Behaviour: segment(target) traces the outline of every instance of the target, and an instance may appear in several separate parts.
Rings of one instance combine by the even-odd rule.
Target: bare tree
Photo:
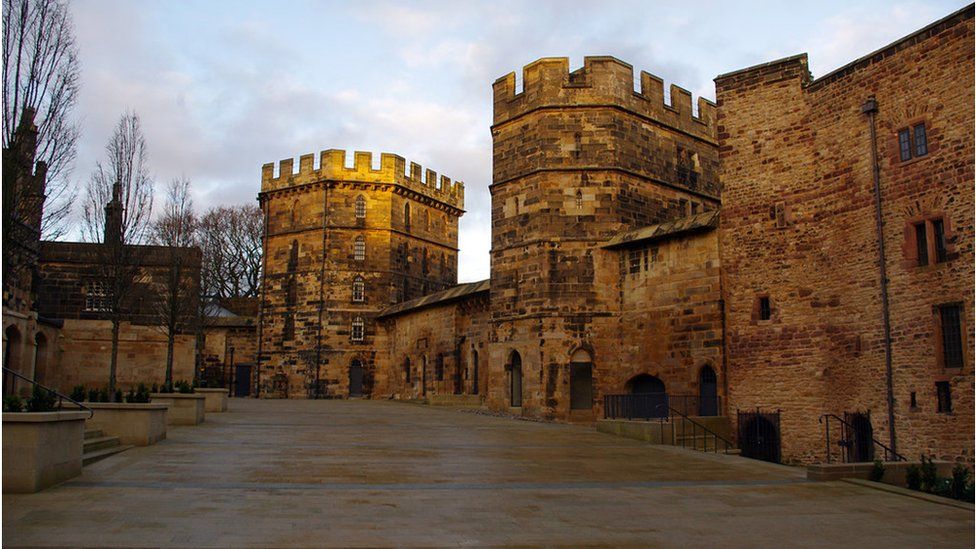
[[[42,235],[54,240],[67,230],[68,215],[76,194],[68,178],[75,155],[79,129],[70,116],[76,102],[79,89],[78,51],[68,8],[64,0],[3,0],[3,148],[8,148],[14,140],[15,133],[22,123],[22,118],[37,113],[34,122],[37,127],[37,160],[45,163],[47,168],[46,198],[32,207],[43,208]],[[18,204],[30,198],[19,196],[4,186],[4,248],[15,233],[8,230],[7,201]]]
[[[155,312],[160,328],[167,337],[167,349],[165,383],[167,390],[172,390],[175,337],[191,328],[198,313],[199,256],[192,253],[191,249],[196,243],[196,220],[189,191],[190,181],[184,177],[172,180],[167,187],[166,202],[163,213],[154,223],[152,229],[152,240],[154,244],[168,247],[166,254],[167,269],[159,296],[155,301]]]
[[[199,229],[199,243],[202,249],[204,262],[202,277],[203,281],[202,291],[207,295],[218,298],[239,297],[257,297],[261,275],[262,258],[263,218],[261,209],[255,204],[231,207],[219,207],[208,210],[201,218]]]
[[[83,207],[83,237],[92,242],[100,242],[97,264],[102,278],[107,285],[106,312],[112,323],[112,345],[109,378],[109,392],[114,395],[116,380],[120,324],[128,314],[129,299],[133,289],[143,276],[142,267],[144,250],[139,247],[149,234],[153,197],[153,181],[148,172],[146,146],[137,114],[127,112],[122,115],[112,137],[106,146],[107,158],[104,164],[99,162],[89,180]]]

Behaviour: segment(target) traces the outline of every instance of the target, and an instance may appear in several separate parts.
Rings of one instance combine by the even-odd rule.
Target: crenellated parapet
[[[379,168],[373,169],[373,153],[355,151],[353,167],[346,167],[346,150],[330,149],[321,152],[318,167],[315,166],[313,153],[299,156],[298,171],[294,169],[294,159],[283,159],[278,164],[268,163],[262,166],[262,193],[325,181],[343,181],[384,184],[394,184],[462,210],[464,199],[464,184],[437,173],[413,162],[409,162],[409,171],[405,158],[394,154],[381,153]]]
[[[516,94],[516,74],[512,72],[496,80],[493,85],[494,103],[494,124],[498,125],[537,108],[603,106],[619,107],[673,128],[707,139],[716,139],[716,104],[704,98],[698,97],[698,115],[694,114],[692,107],[692,93],[674,84],[670,85],[670,103],[665,102],[663,79],[644,71],[640,72],[640,91],[635,91],[632,66],[613,57],[605,56],[584,57],[584,67],[570,73],[568,57],[543,58],[523,67],[523,90]]]

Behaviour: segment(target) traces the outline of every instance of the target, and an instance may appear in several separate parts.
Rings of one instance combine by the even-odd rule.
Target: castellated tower
[[[665,101],[663,80],[641,71],[639,92],[634,89],[633,67],[612,57],[587,57],[582,68],[569,73],[567,58],[543,58],[523,69],[524,90],[517,93],[514,72],[494,82],[491,286],[492,343],[490,368],[492,378],[507,380],[492,386],[487,403],[494,408],[520,407],[523,415],[568,417],[567,379],[571,362],[592,360],[593,398],[597,408],[610,372],[620,369],[621,256],[600,247],[620,232],[718,209],[720,191],[716,176],[718,160],[714,103],[699,98],[697,115],[692,111],[692,94],[672,84],[669,105]]]
[[[300,156],[298,173],[294,173],[292,159],[282,160],[276,176],[274,163],[263,165],[260,201],[265,217],[265,261],[261,300],[260,343],[256,383],[262,397],[367,396],[371,393],[378,336],[373,320],[377,312],[392,304],[456,285],[458,220],[463,213],[463,185],[410,162],[408,173],[403,157],[382,153],[378,169],[373,169],[371,153],[356,152],[353,168],[345,167],[345,150],[323,151],[317,168],[312,154]]]

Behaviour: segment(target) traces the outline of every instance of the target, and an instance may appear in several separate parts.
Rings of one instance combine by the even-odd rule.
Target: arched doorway
[[[47,338],[43,333],[38,332],[35,337],[35,358],[34,377],[35,381],[44,384],[49,384],[50,380],[48,379],[49,375],[48,369],[49,355],[49,348]]]
[[[669,402],[664,382],[657,377],[647,374],[640,374],[630,379],[626,385],[627,391],[634,396],[630,401],[631,411],[631,417],[655,418],[668,417],[669,413]]]
[[[510,407],[522,407],[522,364],[520,354],[516,351],[512,351],[510,358]]]
[[[472,358],[473,364],[472,371],[473,378],[472,385],[472,393],[476,395],[479,394],[479,362],[478,364],[479,357],[478,353],[475,349],[472,354]]]
[[[779,413],[749,412],[740,412],[738,416],[739,430],[739,444],[742,456],[776,463],[780,463],[780,448]]]
[[[701,416],[717,416],[719,407],[718,403],[717,388],[717,377],[715,372],[708,364],[701,368],[699,375],[699,399],[698,414]]]
[[[358,359],[353,359],[349,369],[349,397],[361,397],[363,393],[363,367],[361,361]]]
[[[573,353],[570,359],[570,406],[571,410],[591,410],[593,405],[593,398],[592,359],[589,353],[583,349],[579,349]]]
[[[869,413],[856,412],[854,413],[845,413],[845,419],[850,425],[849,431],[846,436],[848,443],[847,447],[848,457],[848,462],[858,463],[865,462],[872,462],[874,458],[873,429]]]

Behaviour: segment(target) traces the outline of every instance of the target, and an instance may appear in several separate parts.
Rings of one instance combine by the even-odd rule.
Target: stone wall
[[[438,300],[443,291],[429,296],[431,303],[413,307],[410,302],[403,303],[405,310],[382,313],[380,326],[383,333],[383,346],[378,358],[375,396],[379,398],[413,399],[438,394],[470,394],[483,395],[491,382],[486,365],[489,333],[488,288],[485,282],[462,285],[477,290],[454,298]]]
[[[730,399],[734,408],[781,409],[783,459],[811,462],[822,458],[824,434],[817,420],[823,413],[870,412],[875,438],[890,445],[882,297],[872,166],[872,145],[869,118],[861,109],[870,96],[877,100],[876,124],[891,330],[894,424],[899,452],[914,457],[922,453],[973,461],[973,158],[973,6],[817,80],[811,80],[804,54],[716,78],[723,200],[721,234]],[[944,368],[940,361],[942,345],[937,306],[962,303],[963,368]],[[934,219],[944,220],[948,252],[946,260],[919,267],[913,224]],[[898,131],[921,124],[927,129],[928,153],[907,162],[900,159]],[[950,383],[953,412],[937,413],[936,382]],[[759,299],[769,298],[771,318],[759,317]],[[934,240],[929,236],[931,257],[935,256]]]
[[[60,364],[56,372],[52,372],[47,381],[67,395],[75,385],[83,385],[89,388],[104,388],[108,383],[111,353],[111,322],[106,320],[91,320],[65,319],[58,345],[61,356]],[[120,328],[117,374],[117,387],[125,392],[141,383],[162,385],[165,380],[167,338],[158,327],[141,325],[123,322]],[[173,380],[193,380],[196,348],[196,337],[192,334],[176,336],[174,352]]]

